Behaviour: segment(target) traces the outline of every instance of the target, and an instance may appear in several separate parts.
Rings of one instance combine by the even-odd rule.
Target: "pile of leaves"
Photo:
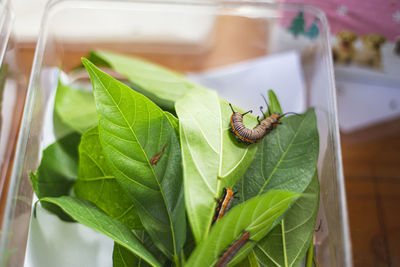
[[[59,82],[54,109],[54,123],[60,129],[57,141],[44,150],[40,165],[35,173],[31,173],[32,184],[42,206],[63,220],[80,223],[114,239],[113,266],[214,266],[223,253],[247,231],[251,239],[235,255],[228,266],[297,266],[303,261],[312,241],[319,201],[319,186],[316,168],[317,164],[319,140],[314,109],[309,109],[303,114],[282,118],[281,123],[259,143],[250,145],[239,143],[230,131],[230,117],[232,113],[227,101],[219,97],[216,92],[192,83],[179,74],[143,60],[103,51],[95,51],[82,61],[90,77],[93,91],[81,90]],[[233,206],[222,219],[211,226],[216,207],[224,187],[233,188],[237,193]],[[126,77],[127,82],[118,81],[94,65],[110,68]],[[271,112],[283,112],[273,91],[268,91]],[[244,118],[245,125],[251,129],[257,124],[257,119],[247,114]]]

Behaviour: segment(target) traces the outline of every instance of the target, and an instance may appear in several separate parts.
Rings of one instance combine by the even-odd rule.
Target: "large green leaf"
[[[258,243],[254,249],[257,257],[262,264],[266,266],[283,266],[287,267],[292,266],[299,266],[303,260],[309,247],[310,242],[312,242],[316,218],[318,212],[319,196],[319,183],[317,173],[314,177],[302,196],[298,199],[285,215],[283,220],[263,239]]]
[[[141,243],[135,236],[128,227],[119,221],[106,214],[92,203],[89,201],[67,196],[63,196],[56,198],[45,198],[41,199],[41,203],[52,203],[59,206],[61,208],[73,218],[80,223],[101,233],[113,239],[114,241],[128,249],[136,255],[144,260],[153,266],[162,266],[156,259]]]
[[[35,174],[31,172],[30,177],[34,191],[39,199],[46,197],[56,197],[71,194],[71,189],[77,177],[78,171],[78,147],[80,140],[80,135],[76,133],[73,133],[66,136],[47,147],[43,152],[41,162]],[[67,215],[58,207],[50,203],[44,203],[43,207],[55,214],[61,219],[64,220],[71,221],[71,218]]]
[[[88,71],[92,81],[97,109],[99,116],[99,137],[108,162],[118,182],[126,191],[133,201],[143,225],[157,246],[170,258],[177,258],[184,243],[186,234],[186,227],[180,147],[178,138],[168,117],[160,108],[145,97],[96,68],[89,60],[81,59],[84,65]],[[160,153],[165,144],[165,150],[155,166],[149,163],[151,158]]]
[[[220,197],[223,187],[231,187],[241,178],[253,159],[256,151],[256,145],[247,146],[238,142],[230,131],[230,119],[232,112],[227,102],[221,100],[214,91],[204,90],[193,90],[176,102],[176,110],[179,120],[185,187],[185,199],[188,216],[196,241],[200,242],[208,233],[216,204],[215,200]],[[258,122],[249,116],[245,116],[247,126]]]
[[[66,85],[59,81],[55,100],[55,104],[54,108],[57,115],[65,125],[82,134],[82,133],[96,125],[98,120],[97,115],[96,107],[94,101],[93,93],[82,89],[77,89],[70,86]]]
[[[232,244],[241,237],[244,231],[248,232],[250,236],[250,241],[239,251],[244,258],[259,240],[266,236],[276,222],[287,209],[293,200],[297,198],[300,194],[284,191],[271,191],[263,195],[255,197],[236,206],[211,228],[210,234],[196,247],[185,266],[192,267],[214,266],[223,252]]]
[[[302,193],[310,182],[316,170],[319,148],[319,139],[315,113],[313,109],[309,109],[305,114],[286,117],[281,120],[282,124],[278,126],[267,135],[261,142],[254,160],[241,180],[236,187],[240,194],[240,199],[243,201],[272,189],[276,189],[287,190]]]
[[[102,64],[106,64],[129,79],[132,88],[148,97],[162,108],[172,112],[174,111],[174,103],[185,94],[194,88],[199,89],[199,86],[191,83],[182,75],[165,68],[159,65],[137,58],[106,51],[93,51],[89,56],[90,61],[92,58]]]
[[[86,132],[82,137],[79,147],[79,167],[78,178],[75,184],[74,189],[77,197],[91,201],[106,213],[114,218],[118,219],[125,224],[131,229],[140,229],[142,226],[132,201],[123,190],[114,177],[111,169],[106,160],[99,138],[98,128],[96,127]]]

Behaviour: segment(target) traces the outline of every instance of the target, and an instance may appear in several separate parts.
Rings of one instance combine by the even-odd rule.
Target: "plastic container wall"
[[[16,46],[16,42],[13,32],[13,26],[15,21],[15,17],[11,9],[9,1],[1,1],[0,6],[0,116],[0,219],[0,228],[1,226],[0,239],[2,245],[6,241],[10,241],[8,249],[1,245],[0,246],[2,260],[0,264],[13,257],[20,258],[24,256],[24,243],[19,243],[15,241],[23,240],[27,233],[27,227],[24,232],[24,226],[29,218],[29,214],[31,207],[30,199],[31,199],[32,190],[28,181],[24,181],[20,183],[11,178],[12,167],[15,157],[15,151],[22,114],[28,83],[27,76],[20,66],[18,59],[19,52]],[[15,214],[25,214],[26,217],[19,220],[10,220],[8,214],[15,211]],[[14,205],[18,198],[19,206]],[[23,222],[19,228],[18,221]],[[30,196],[26,200],[24,196]],[[21,246],[23,249],[16,249]],[[10,227],[12,223],[16,223]]]
[[[20,189],[29,183],[29,172],[37,168],[44,147],[45,131],[42,124],[46,113],[46,109],[56,89],[49,81],[48,69],[61,67],[67,73],[80,64],[80,58],[86,56],[91,49],[106,49],[118,52],[140,56],[178,71],[204,71],[212,68],[289,51],[296,51],[301,57],[301,63],[306,91],[306,107],[315,107],[317,115],[320,138],[320,153],[318,165],[319,177],[321,184],[321,202],[319,216],[322,226],[316,237],[317,259],[321,266],[352,266],[340,146],[337,119],[335,91],[329,41],[329,30],[325,16],[322,12],[312,7],[289,4],[272,4],[260,2],[216,2],[201,1],[169,2],[133,1],[64,0],[50,2],[43,20],[41,31],[37,46],[24,113],[12,176],[14,182],[13,195],[9,196],[6,213],[3,222],[3,231],[24,233],[19,238],[18,244],[26,244],[27,232],[31,210],[32,192]],[[318,24],[318,36],[306,39],[302,37],[288,39],[287,27],[291,20],[297,16],[299,12],[303,13],[307,25]],[[25,245],[16,248],[22,252],[10,258],[6,266],[23,266]],[[2,236],[1,245],[3,260],[6,256],[5,251],[11,248],[16,242],[15,238]],[[15,200],[16,195],[29,203],[29,208],[18,208],[20,200]]]

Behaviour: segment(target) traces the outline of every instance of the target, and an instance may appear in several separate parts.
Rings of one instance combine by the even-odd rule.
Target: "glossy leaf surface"
[[[132,201],[118,183],[113,175],[110,167],[106,160],[100,141],[97,126],[86,132],[82,137],[79,147],[79,167],[78,178],[75,184],[74,189],[77,197],[88,200],[95,204],[107,214],[121,221],[131,229],[140,229],[142,226]]]
[[[194,88],[199,89],[200,87],[190,82],[182,75],[156,64],[134,57],[129,57],[116,53],[105,51],[93,51],[90,56],[90,58],[94,58],[102,63],[106,63],[116,71],[127,77],[132,84],[132,88],[148,97],[163,108],[169,111],[174,111],[174,103],[185,94]]]
[[[302,195],[293,205],[285,215],[281,223],[276,226],[268,235],[257,244],[254,250],[261,263],[266,266],[299,266],[303,260],[309,247],[310,242],[312,242],[316,218],[318,212],[319,196],[319,187],[318,176],[314,174],[314,177],[309,185]]]
[[[248,232],[250,236],[250,241],[241,248],[238,252],[246,256],[258,241],[265,237],[282,214],[286,211],[289,206],[299,195],[291,192],[281,191],[271,191],[263,195],[255,197],[234,207],[219,221],[213,226],[210,233],[195,249],[185,266],[192,267],[214,266],[217,262],[220,256],[237,240],[241,237],[244,231]]]
[[[59,81],[56,96],[55,104],[54,108],[56,113],[63,123],[81,134],[96,125],[98,120],[97,115],[96,107],[94,101],[93,93],[82,89],[73,88],[70,86],[66,85]]]
[[[216,202],[222,192],[223,187],[231,187],[241,178],[254,157],[257,146],[253,145],[248,146],[238,142],[230,130],[230,119],[232,112],[227,102],[221,100],[215,92],[207,90],[199,91],[195,90],[188,93],[176,103],[176,110],[179,120],[185,187],[185,202],[189,220],[197,243],[201,241],[208,233],[214,213]],[[245,123],[254,125],[257,120],[247,115]]]
[[[316,170],[319,148],[319,140],[314,109],[310,109],[302,115],[294,115],[281,119],[282,124],[278,126],[267,135],[261,142],[254,160],[241,181],[238,183],[237,188],[240,192],[240,199],[243,201],[272,189],[286,190],[302,193],[310,182]]]
[[[39,199],[46,197],[57,197],[71,194],[70,193],[73,185],[77,177],[78,171],[78,147],[80,140],[80,135],[75,132],[64,137],[47,147],[43,152],[41,162],[36,172],[30,174],[32,185],[36,194]],[[71,221],[71,218],[67,215],[58,207],[50,203],[44,203],[43,207],[55,214],[61,219],[64,220]]]
[[[143,225],[157,246],[170,258],[179,255],[184,243],[186,234],[186,227],[180,147],[178,138],[166,114],[156,105],[148,99],[95,67],[90,61],[83,59],[82,61],[90,76],[94,91],[96,105],[99,117],[99,136],[106,158],[118,182],[132,200]],[[155,165],[150,164],[150,160],[161,151],[165,144],[165,150]]]

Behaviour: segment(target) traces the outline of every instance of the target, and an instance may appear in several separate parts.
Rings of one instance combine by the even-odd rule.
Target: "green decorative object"
[[[300,11],[297,16],[293,19],[291,25],[288,29],[296,38],[299,34],[303,34],[304,32],[304,22],[305,24],[303,13],[304,12]]]
[[[319,19],[315,18],[313,23],[308,29],[305,33],[306,36],[311,39],[317,38],[319,34],[319,28],[317,24]]]

